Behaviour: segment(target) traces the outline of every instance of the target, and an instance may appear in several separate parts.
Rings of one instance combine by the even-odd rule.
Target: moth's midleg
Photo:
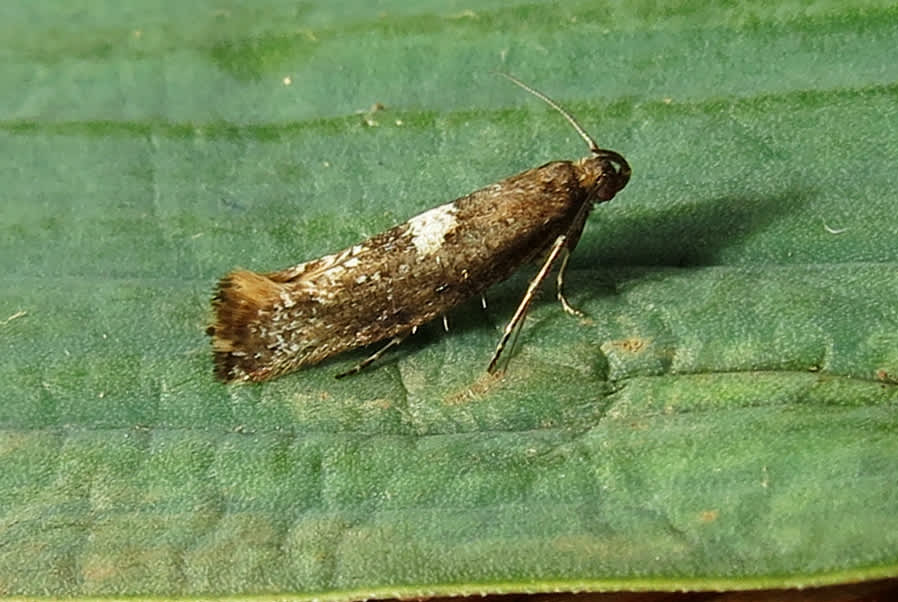
[[[564,245],[562,259],[556,282],[557,286],[557,299],[562,305],[564,311],[573,316],[578,317],[585,317],[584,312],[570,305],[563,293],[564,281],[564,277],[571,253],[568,247]]]
[[[506,326],[492,358],[486,370],[491,373],[495,372],[498,361],[512,334],[516,332],[522,324],[537,289],[550,272],[553,264],[565,248],[567,235],[559,235],[550,249],[542,266],[536,275],[531,281],[525,293],[512,318]]]

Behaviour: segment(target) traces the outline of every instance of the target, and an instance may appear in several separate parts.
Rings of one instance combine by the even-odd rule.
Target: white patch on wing
[[[432,209],[414,217],[408,221],[408,230],[412,237],[412,242],[418,253],[425,257],[436,253],[441,246],[447,234],[454,230],[457,224],[455,204],[450,203]]]

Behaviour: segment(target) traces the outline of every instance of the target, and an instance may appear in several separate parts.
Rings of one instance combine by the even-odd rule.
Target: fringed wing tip
[[[235,373],[238,363],[237,358],[228,352],[214,352],[214,363],[213,372],[216,377],[223,382],[230,383],[239,380]]]
[[[246,270],[241,270],[230,273],[220,280],[212,303],[215,321],[205,331],[211,337],[214,359],[214,373],[217,378],[226,383],[251,380],[264,380],[268,371],[256,357],[263,344],[250,326],[253,322],[258,322],[260,311],[270,307],[278,285],[262,275]]]

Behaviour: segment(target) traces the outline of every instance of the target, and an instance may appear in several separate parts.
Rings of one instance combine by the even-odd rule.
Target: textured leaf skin
[[[360,3],[352,12],[271,0],[246,7],[217,3],[4,3],[0,95],[0,443],[0,594],[7,596],[275,597],[328,599],[515,591],[740,588],[815,585],[898,575],[898,188],[897,64],[886,60],[898,35],[898,18],[889,3],[688,3],[665,13],[650,3],[481,3],[472,14],[448,4]],[[567,104],[601,144],[625,154],[635,171],[628,189],[593,214],[569,268],[568,295],[590,318],[581,322],[564,315],[547,290],[531,314],[504,380],[482,374],[499,333],[526,285],[527,272],[490,291],[487,312],[475,301],[449,316],[451,333],[429,327],[371,372],[340,382],[332,377],[364,356],[364,350],[264,385],[230,388],[213,381],[205,328],[214,281],[235,266],[269,271],[345,247],[423,210],[547,160],[580,157],[583,144],[558,116],[489,72],[498,68],[513,72]],[[360,115],[378,101],[387,109]]]

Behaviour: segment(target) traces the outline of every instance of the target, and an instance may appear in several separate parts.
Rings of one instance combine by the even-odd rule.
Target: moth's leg
[[[521,326],[537,289],[549,273],[553,264],[564,248],[567,239],[566,235],[559,235],[552,245],[542,266],[536,275],[531,281],[514,315],[506,326],[486,371],[491,373],[496,371],[498,361],[511,336],[517,332]]]
[[[394,337],[384,346],[376,352],[356,365],[352,368],[344,372],[337,374],[335,378],[340,379],[360,372],[372,363],[376,361],[381,357],[391,348],[399,345],[403,341],[404,337]]]
[[[571,306],[565,297],[563,292],[564,282],[564,277],[570,256],[570,249],[564,245],[562,252],[562,261],[557,276],[557,299],[562,305],[564,311],[573,316],[578,317],[585,317],[585,313],[578,309]]]

